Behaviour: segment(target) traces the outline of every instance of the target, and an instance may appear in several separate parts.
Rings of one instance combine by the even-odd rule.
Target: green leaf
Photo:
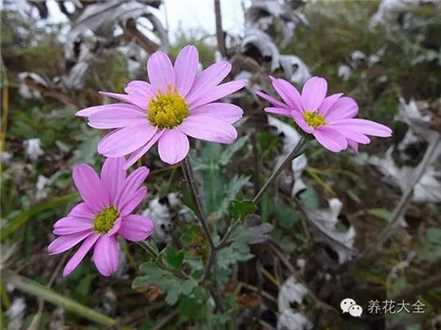
[[[36,204],[29,209],[22,211],[11,219],[2,227],[0,235],[0,240],[2,241],[9,236],[13,234],[20,228],[26,224],[31,218],[40,213],[47,210],[59,208],[64,206],[78,199],[78,193],[73,193],[68,195],[60,197],[56,197],[46,201]]]
[[[433,228],[429,228],[426,233],[426,237],[428,241],[429,242],[435,245],[441,245],[441,229],[432,227]]]
[[[83,132],[80,136],[81,142],[78,147],[75,151],[71,161],[72,164],[83,163],[83,162],[91,164],[95,163],[96,157],[96,151],[98,143],[101,137],[95,130],[88,130]]]
[[[184,252],[182,251],[178,251],[175,247],[171,246],[170,245],[167,249],[166,253],[165,258],[168,264],[172,266],[173,268],[178,269],[181,267],[184,259]]]
[[[299,221],[299,217],[295,210],[286,206],[284,202],[279,202],[274,209],[274,212],[277,218],[277,224],[281,226],[286,229],[290,229],[291,228]]]
[[[201,287],[196,287],[191,295],[185,296],[182,297],[179,302],[178,308],[180,316],[187,320],[202,320],[207,317],[208,310],[210,307],[210,305],[206,303],[209,298],[209,294],[206,289]]]
[[[427,230],[426,234],[425,239],[420,242],[419,251],[419,257],[424,260],[427,260],[433,262],[438,261],[441,257],[441,229],[439,228],[432,227]]]
[[[367,210],[367,213],[382,219],[386,221],[386,222],[390,222],[390,221],[392,217],[392,213],[389,211],[385,209],[381,208],[375,208]]]
[[[231,160],[235,153],[241,149],[247,142],[248,140],[248,136],[245,136],[238,139],[237,139],[235,143],[227,146],[221,154],[220,157],[219,162],[222,166],[226,166]]]
[[[240,201],[238,200],[233,200],[231,203],[229,210],[229,214],[232,218],[237,219],[242,219],[246,217],[248,215],[254,213],[257,209],[256,204],[252,201],[248,200],[244,200]]]
[[[221,203],[216,203],[217,205],[216,213],[221,216],[228,213],[228,208],[231,203],[237,196],[244,186],[245,187],[250,181],[250,177],[246,176],[239,176],[235,175],[227,184],[226,183],[223,189],[224,193],[223,199]]]
[[[299,196],[305,206],[310,209],[317,209],[319,206],[319,199],[317,193],[313,187],[312,186],[308,186],[306,190],[302,192]]]
[[[229,204],[237,195],[245,185],[249,183],[249,178],[244,176],[236,176],[230,179],[225,176],[224,169],[230,162],[234,154],[246,144],[247,137],[238,139],[234,144],[223,147],[217,144],[204,144],[200,157],[194,158],[193,163],[193,168],[200,173],[202,180],[204,196],[204,204],[207,214],[211,215],[215,213],[216,217],[220,218],[227,213]]]
[[[180,295],[189,295],[198,285],[197,281],[192,278],[183,279],[177,277],[171,272],[160,267],[152,262],[146,262],[141,265],[140,269],[145,275],[135,278],[132,285],[135,288],[144,287],[153,284],[159,286],[162,291],[167,294],[166,295],[165,301],[170,305],[174,305],[178,300]]]
[[[216,259],[217,263],[217,273],[216,275],[218,280],[224,280],[226,281],[231,270],[231,266],[236,264],[239,262],[246,261],[254,257],[250,252],[249,243],[253,241],[256,237],[254,232],[250,231],[248,227],[243,225],[238,225],[235,229],[231,235],[231,244],[226,247],[220,250]]]

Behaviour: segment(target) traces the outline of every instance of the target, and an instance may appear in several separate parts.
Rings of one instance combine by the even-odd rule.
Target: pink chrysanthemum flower
[[[146,239],[153,233],[154,223],[148,217],[132,214],[134,210],[147,194],[147,188],[142,185],[148,175],[149,171],[146,167],[140,167],[126,177],[125,162],[124,158],[108,158],[104,163],[99,177],[91,166],[83,164],[74,167],[73,174],[73,180],[82,198],[83,202],[75,206],[66,217],[62,218],[55,223],[53,233],[60,236],[49,245],[48,250],[51,255],[62,253],[82,242],[81,246],[64,267],[63,277],[69,275],[79,264],[94,245],[93,260],[99,272],[105,276],[109,276],[117,270],[119,263],[119,244],[117,238],[118,234],[128,241],[141,241]]]
[[[148,60],[147,69],[150,82],[142,81],[130,81],[125,89],[126,94],[102,93],[125,103],[114,104],[91,107],[77,112],[77,116],[87,117],[89,126],[100,129],[114,129],[101,140],[97,151],[107,157],[119,157],[129,155],[127,167],[139,160],[157,141],[160,158],[166,163],[175,164],[184,159],[189,152],[189,141],[187,136],[217,143],[232,143],[237,137],[237,132],[232,124],[241,118],[243,113],[242,109],[234,105],[214,101],[237,91],[245,86],[245,80],[240,80],[219,84],[231,72],[231,65],[223,61],[214,64],[199,73],[199,56],[196,47],[188,45],[180,51],[173,66],[168,56],[161,51],[154,52]]]
[[[354,118],[358,112],[358,106],[354,99],[348,97],[344,97],[342,93],[326,96],[327,90],[327,81],[323,78],[317,77],[313,77],[305,82],[301,95],[294,86],[285,80],[271,77],[273,87],[280,96],[283,102],[279,101],[272,97],[261,92],[256,92],[260,96],[271,103],[274,106],[265,108],[265,112],[286,116],[294,119],[297,124],[305,132],[313,135],[318,142],[330,151],[337,152],[344,150],[349,146],[356,151],[359,144],[367,144],[371,142],[368,136],[388,137],[391,136],[392,130],[384,125],[364,119]]]

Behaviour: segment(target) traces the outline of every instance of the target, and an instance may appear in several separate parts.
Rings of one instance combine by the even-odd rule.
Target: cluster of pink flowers
[[[112,130],[99,141],[98,152],[106,157],[100,176],[87,164],[77,165],[73,171],[73,179],[83,201],[74,207],[67,216],[57,221],[54,226],[54,234],[59,236],[48,247],[50,255],[62,253],[83,242],[66,265],[63,273],[66,277],[76,268],[88,252],[94,247],[92,259],[101,275],[109,276],[118,269],[120,252],[118,237],[131,241],[141,241],[150,237],[154,229],[154,222],[146,216],[132,214],[145,197],[148,190],[142,185],[149,172],[146,167],[140,167],[127,176],[127,169],[136,162],[157,143],[159,156],[164,163],[175,164],[183,160],[189,152],[189,137],[219,143],[233,143],[238,136],[233,124],[243,116],[243,109],[231,104],[216,101],[241,89],[246,85],[243,80],[221,83],[231,70],[231,64],[222,60],[199,72],[199,60],[197,48],[187,45],[179,53],[173,65],[166,53],[159,51],[150,56],[147,65],[149,81],[130,81],[122,94],[105,92],[101,93],[121,102],[112,104],[90,107],[77,112],[77,116],[85,117],[92,128]],[[293,118],[301,130],[313,135],[318,142],[331,151],[338,152],[350,147],[356,150],[358,145],[369,143],[367,135],[384,137],[391,136],[391,130],[385,126],[368,120],[354,118],[358,112],[358,106],[354,100],[339,93],[326,97],[327,83],[324,78],[314,77],[305,83],[301,94],[287,81],[271,77],[273,86],[283,101],[279,101],[259,91],[260,96],[273,104],[264,111]]]
[[[239,120],[243,113],[242,109],[232,104],[215,102],[219,99],[237,91],[245,86],[245,81],[239,80],[226,83],[221,83],[231,70],[231,64],[223,61],[214,64],[200,72],[198,50],[193,46],[185,46],[178,55],[173,66],[167,54],[159,51],[150,56],[147,65],[147,69],[150,82],[142,81],[130,81],[125,89],[125,94],[109,93],[102,93],[121,102],[107,105],[95,106],[77,112],[77,116],[87,117],[89,125],[94,128],[111,130],[99,143],[98,152],[106,157],[100,178],[90,166],[83,164],[74,168],[73,179],[83,201],[72,209],[68,215],[55,223],[53,233],[60,236],[50,244],[48,249],[50,254],[60,254],[83,242],[66,265],[63,273],[65,277],[74,270],[89,251],[94,247],[92,259],[102,276],[109,276],[117,270],[119,262],[119,251],[118,236],[130,241],[142,241],[151,236],[155,223],[147,217],[131,214],[146,196],[146,188],[141,186],[149,173],[147,167],[140,167],[126,177],[126,170],[144,155],[157,142],[160,159],[169,164],[175,164],[183,160],[189,152],[189,137],[220,143],[233,143],[237,137],[237,132],[232,124]]]

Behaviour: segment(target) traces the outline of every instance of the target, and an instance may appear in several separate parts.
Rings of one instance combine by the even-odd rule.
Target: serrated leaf
[[[242,225],[237,226],[231,235],[231,241],[230,245],[224,248],[219,251],[217,260],[218,264],[219,270],[228,270],[230,266],[234,265],[238,262],[246,261],[254,257],[250,252],[249,244],[252,244],[261,239],[267,233],[272,229],[265,224],[261,227],[257,226],[253,227],[249,227]],[[262,234],[262,236],[258,235]]]
[[[221,215],[226,214],[228,211],[229,206],[232,201],[236,198],[239,193],[250,181],[250,177],[246,176],[234,176],[226,185],[224,189],[225,192],[223,200],[220,207],[218,207],[217,213]]]
[[[249,233],[251,237],[251,239],[249,239],[248,244],[255,244],[262,243],[268,240],[270,236],[270,232],[272,231],[273,227],[274,226],[268,223],[262,223],[262,224],[254,226],[248,227],[247,230]]]
[[[195,286],[195,282],[192,280],[186,280],[182,283],[181,290],[182,294],[187,295],[189,295],[191,293]]]
[[[256,204],[252,201],[248,200],[233,200],[229,208],[229,215],[234,219],[242,219],[246,217],[246,216],[255,212],[257,208]]]
[[[202,178],[204,203],[206,211],[209,215],[216,213],[216,217],[220,217],[227,213],[229,204],[238,194],[245,185],[249,183],[249,178],[244,176],[236,176],[231,179],[227,179],[224,174],[223,168],[228,164],[235,153],[246,144],[247,137],[240,139],[232,145],[224,147],[217,144],[204,144],[201,152],[201,156],[193,160],[193,168],[200,173]]]
[[[152,262],[142,263],[140,269],[146,275],[136,277],[132,284],[133,288],[139,288],[154,284],[160,287],[160,288],[166,295],[165,299],[168,304],[173,305],[178,301],[180,295],[189,295],[194,288],[198,286],[197,281],[191,278],[185,279],[179,278],[169,271],[161,268]]]
[[[175,247],[171,246],[169,248],[168,246],[166,253],[165,258],[168,264],[172,266],[173,268],[178,269],[181,267],[184,259],[184,252],[182,251],[178,251]]]
[[[219,163],[223,166],[226,166],[230,161],[236,152],[240,150],[246,143],[248,140],[248,136],[244,136],[236,140],[236,142],[232,144],[227,146],[221,154],[219,159]]]

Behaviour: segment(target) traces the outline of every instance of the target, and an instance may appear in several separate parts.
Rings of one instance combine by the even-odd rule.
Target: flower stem
[[[306,142],[306,138],[302,135],[301,137],[297,144],[292,151],[282,162],[274,171],[259,191],[255,196],[252,201],[255,203],[261,198],[263,194],[272,182],[279,176],[281,172],[286,166],[288,164],[294,159],[299,156],[303,153],[303,146],[304,146]]]
[[[227,245],[228,245],[228,241],[230,237],[234,231],[238,226],[241,222],[240,220],[237,220],[229,226],[223,237],[216,247],[217,250],[219,250],[223,248]]]
[[[150,253],[153,258],[157,259],[159,255],[158,254],[147,242],[143,241],[138,243],[140,244],[139,245],[145,250],[149,253]]]
[[[196,184],[194,176],[193,171],[189,157],[188,157],[183,160],[182,166],[185,178],[188,184],[194,200],[195,206],[196,204],[197,217],[200,223],[208,242],[210,248],[209,259],[206,266],[204,277],[204,280],[208,275],[208,273],[215,258],[215,247],[208,226],[208,221],[204,211],[200,197],[199,191]]]

